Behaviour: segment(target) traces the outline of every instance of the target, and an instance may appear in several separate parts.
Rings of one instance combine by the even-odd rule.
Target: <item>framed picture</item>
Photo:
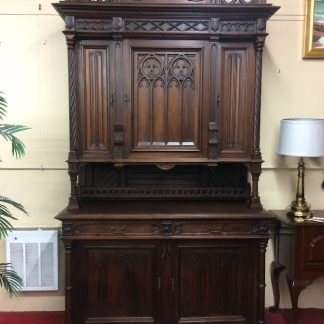
[[[305,36],[304,43],[303,58],[324,58],[324,0],[306,0],[306,6],[305,29]]]

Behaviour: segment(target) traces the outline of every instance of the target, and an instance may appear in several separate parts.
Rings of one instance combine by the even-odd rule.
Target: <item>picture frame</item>
[[[324,58],[324,0],[306,0],[305,30],[303,54],[303,58]]]

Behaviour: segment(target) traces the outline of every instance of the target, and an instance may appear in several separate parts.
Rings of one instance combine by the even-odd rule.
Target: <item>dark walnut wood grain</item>
[[[287,217],[285,211],[274,211],[273,213],[277,216],[278,224],[276,235],[275,258],[271,266],[271,275],[273,284],[275,300],[275,305],[270,309],[277,312],[280,300],[279,281],[279,275],[283,270],[287,270],[286,278],[291,297],[293,318],[291,323],[298,324],[298,302],[299,294],[310,284],[319,277],[324,275],[324,257],[323,253],[324,245],[324,224],[310,220],[302,223],[296,223]],[[324,217],[324,211],[314,211],[314,216],[320,217]]]
[[[95,0],[67,0],[53,5],[64,20],[68,54],[69,84],[70,149],[68,160],[71,189],[68,207],[56,216],[62,223],[62,238],[65,245],[66,283],[66,324],[156,323],[160,324],[193,323],[264,323],[265,254],[272,216],[263,210],[257,184],[261,173],[260,125],[262,54],[266,34],[266,21],[279,9],[261,0]]]

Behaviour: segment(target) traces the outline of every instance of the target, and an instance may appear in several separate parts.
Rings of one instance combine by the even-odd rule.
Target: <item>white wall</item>
[[[24,204],[30,216],[19,215],[19,221],[15,222],[15,227],[57,227],[61,225],[53,217],[66,206],[69,193],[69,180],[65,162],[68,151],[68,100],[67,63],[65,39],[61,32],[64,28],[63,22],[52,7],[50,0],[0,0],[0,91],[5,91],[9,106],[8,122],[25,124],[31,128],[20,136],[26,145],[27,154],[22,160],[16,160],[10,156],[10,148],[1,141],[0,154],[2,162],[0,166],[0,176],[1,194],[6,195]],[[324,118],[324,60],[302,60],[302,50],[305,0],[273,0],[274,4],[282,6],[280,10],[268,23],[269,34],[264,52],[261,134],[261,145],[264,159],[263,172],[260,183],[260,193],[264,207],[268,209],[284,209],[294,199],[297,161],[293,158],[282,158],[275,153],[280,120],[285,117],[313,117]],[[9,298],[2,289],[0,293],[0,311],[64,310],[64,297],[59,294],[35,293],[22,295],[16,298]],[[306,197],[315,209],[324,209],[323,191],[320,184],[324,179],[324,159],[311,161],[306,159],[307,168],[306,181]],[[301,293],[299,306],[304,307],[324,307],[324,301],[321,294],[324,289],[324,279],[320,279]],[[269,242],[267,257],[267,273],[266,306],[272,305],[273,300],[268,270],[273,257],[272,242]],[[290,307],[287,287],[282,276],[281,283],[283,293],[281,307]],[[0,261],[4,261],[4,242],[0,241]]]
[[[260,184],[260,195],[265,209],[285,209],[295,199],[297,171],[296,173],[297,159],[289,157],[280,157],[276,152],[280,120],[289,117],[305,117],[324,118],[324,60],[302,59],[302,54],[306,0],[273,0],[272,3],[282,7],[267,25],[269,34],[266,43],[264,54],[262,100],[261,137],[261,145],[264,161]],[[313,209],[324,209],[324,192],[320,185],[324,179],[324,158],[319,159],[305,159],[306,167],[305,187],[306,197]],[[324,301],[322,293],[324,289],[324,278],[320,278],[301,293],[299,300],[299,307],[313,307],[324,308]],[[273,258],[272,242],[270,242],[267,254],[267,270],[266,305],[270,306],[273,302],[273,296],[269,273],[270,264]],[[291,307],[288,290],[283,273],[280,280],[282,295],[280,307]]]

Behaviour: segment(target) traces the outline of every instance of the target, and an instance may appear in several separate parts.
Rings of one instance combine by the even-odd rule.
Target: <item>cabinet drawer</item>
[[[269,223],[260,221],[250,221],[248,222],[238,221],[164,221],[114,221],[83,222],[79,221],[75,222],[63,222],[63,236],[90,237],[130,237],[149,238],[174,236],[175,237],[225,237],[232,237],[236,235],[249,236],[267,236],[269,231]]]
[[[314,227],[308,226],[310,227],[305,227],[300,229],[300,241],[296,244],[300,244],[300,251],[302,251],[301,258],[300,257],[301,265],[301,270],[307,270],[324,269],[324,253],[323,255],[324,247],[324,227]]]

